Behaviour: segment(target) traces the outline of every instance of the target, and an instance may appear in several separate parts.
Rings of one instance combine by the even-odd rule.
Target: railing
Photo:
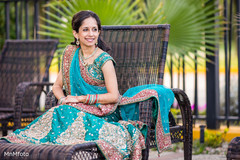
[[[240,21],[239,16],[235,25],[233,22],[233,15],[240,15],[240,1],[236,1],[235,6],[232,0],[228,3],[229,1],[225,0],[223,5],[224,7],[224,15],[226,22],[224,27],[229,29],[224,30],[224,37],[223,41],[224,47],[224,56],[225,69],[224,78],[223,82],[225,83],[224,90],[221,94],[224,94],[224,104],[220,104],[220,84],[220,79],[223,78],[219,70],[220,60],[219,51],[211,51],[216,55],[207,57],[214,63],[206,63],[206,93],[202,93],[206,95],[206,115],[199,115],[199,108],[194,106],[199,106],[199,99],[200,95],[198,93],[198,82],[199,76],[198,71],[198,66],[195,62],[194,85],[195,83],[194,92],[194,97],[192,103],[194,107],[193,112],[193,118],[196,120],[206,120],[208,129],[218,129],[220,126],[220,122],[226,123],[229,128],[230,123],[231,124],[240,122]],[[236,84],[234,85],[237,89],[237,93],[235,93],[237,105],[235,103],[235,113],[231,113],[230,109],[234,106],[231,106],[233,97],[231,95],[233,88],[230,87],[233,79],[230,71],[231,67],[232,45],[236,41],[235,47],[236,46],[238,69],[237,74],[238,80]],[[186,81],[189,85],[189,81],[185,79],[185,75],[184,60],[182,63],[183,72],[182,70],[182,87],[185,91]],[[237,40],[232,43],[233,35],[236,35]],[[220,114],[220,107],[225,112]],[[173,82],[171,78],[171,87]],[[236,13],[232,12],[236,9]],[[234,10],[233,7],[237,7]],[[170,77],[174,77],[171,74]],[[197,60],[197,57],[194,58]],[[179,69],[176,71],[179,72]]]
[[[40,9],[42,5],[48,3],[49,0],[0,0],[1,5],[4,4],[5,16],[5,39],[13,39],[11,38],[18,39],[39,39],[39,33],[38,35],[39,27],[39,18],[40,14],[42,16],[41,10]],[[15,31],[15,35],[10,35],[10,30],[14,30]],[[13,26],[15,27],[10,27]]]
[[[193,111],[194,119],[207,120],[207,128],[215,129],[219,128],[219,121],[226,121],[228,126],[231,121],[240,122],[240,105],[238,105],[238,111],[237,115],[233,116],[231,115],[229,110],[230,106],[230,67],[231,67],[229,59],[231,58],[231,48],[228,44],[232,43],[228,41],[233,33],[231,20],[231,16],[227,15],[228,8],[230,8],[230,13],[232,16],[233,7],[232,0],[230,2],[230,6],[227,6],[227,0],[224,1],[225,12],[224,17],[230,17],[229,23],[224,26],[230,29],[225,31],[224,41],[225,53],[225,83],[226,81],[225,90],[225,112],[223,116],[219,114],[220,105],[219,98],[220,93],[219,84],[219,56],[218,52],[219,51],[215,52],[216,57],[207,57],[216,63],[214,64],[210,63],[206,63],[207,70],[206,75],[206,93],[202,93],[207,95],[206,101],[207,109],[206,115],[204,116],[199,115],[199,111],[198,107],[195,107]],[[39,16],[44,16],[41,11],[42,6],[50,1],[48,0],[0,0],[0,5],[4,5],[5,15],[5,28],[4,39],[36,39],[41,38],[38,33],[39,29]],[[198,106],[199,101],[198,88],[199,81],[198,66],[195,62],[194,83],[195,84],[194,91],[190,94],[194,94],[194,97],[192,101],[193,106]],[[186,88],[186,82],[188,85],[188,79],[186,78],[185,65],[184,60],[182,63],[183,72],[182,73],[182,87],[184,91]],[[238,62],[239,62],[240,52],[240,25],[238,20],[237,31],[237,44]],[[173,77],[173,72],[171,69],[170,74],[170,86],[173,87],[173,81],[175,80]],[[238,104],[240,104],[240,77],[238,80]],[[236,0],[236,12],[240,14],[240,2]],[[240,62],[238,65],[238,77],[239,77],[240,73]],[[13,29],[16,33],[13,35],[10,34]],[[178,80],[178,86],[181,82]],[[178,71],[179,76],[181,71]],[[47,19],[50,17],[45,16]],[[170,65],[172,67],[172,61]],[[194,58],[197,60],[197,57]]]

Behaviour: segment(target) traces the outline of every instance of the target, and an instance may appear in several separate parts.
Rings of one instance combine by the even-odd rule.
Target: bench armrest
[[[21,128],[21,122],[22,114],[23,110],[24,100],[26,96],[26,92],[32,87],[37,87],[37,92],[33,93],[35,94],[30,96],[40,96],[40,95],[43,91],[46,95],[47,92],[44,89],[45,86],[52,86],[53,84],[54,83],[44,82],[37,83],[35,82],[21,82],[21,84],[20,82],[16,88],[15,98],[14,115],[14,130],[20,128]],[[33,112],[33,111],[33,109],[29,109],[32,110],[28,112]],[[32,113],[35,114],[37,114],[36,113]],[[33,107],[35,106],[30,106]],[[36,112],[36,108],[35,111]]]
[[[175,97],[177,101],[181,111],[182,121],[182,126],[180,126],[183,130],[182,137],[183,135],[184,151],[184,159],[186,159],[187,160],[192,158],[192,121],[193,118],[191,108],[190,102],[188,97],[184,91],[180,89],[174,88],[172,90],[175,95]],[[171,135],[171,137],[173,136],[175,135]],[[177,133],[176,136],[178,136]],[[171,132],[171,127],[170,130]]]

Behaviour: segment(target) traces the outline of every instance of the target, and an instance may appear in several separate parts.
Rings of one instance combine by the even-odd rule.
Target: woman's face
[[[73,31],[74,37],[79,39],[80,43],[80,44],[82,47],[85,46],[89,47],[94,46],[97,42],[100,32],[98,29],[97,21],[92,17],[90,17],[86,19],[82,22],[82,24],[79,29],[78,33],[75,31]]]

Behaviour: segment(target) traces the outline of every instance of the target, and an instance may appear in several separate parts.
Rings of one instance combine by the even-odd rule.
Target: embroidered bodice
[[[115,62],[111,56],[108,53],[104,52],[103,52],[96,58],[92,64],[89,64],[85,66],[83,65],[84,63],[83,59],[80,53],[80,58],[79,62],[81,70],[81,74],[83,78],[85,81],[86,82],[91,85],[101,86],[105,86],[104,78],[102,70],[102,67],[107,61],[112,60],[115,65]]]
[[[101,53],[97,58],[96,57],[93,63],[86,66],[84,65],[83,60],[79,54],[79,48],[76,46],[72,45],[68,45],[65,49],[63,53],[62,65],[63,83],[67,95],[71,95],[71,90],[75,88],[77,92],[76,86],[77,88],[81,87],[82,85],[86,86],[90,85],[93,86],[100,87],[100,90],[106,90],[105,87],[105,83],[103,74],[102,69],[103,66],[107,61],[112,60],[115,65],[115,62],[111,56],[107,53],[105,52]],[[82,93],[81,94],[85,94],[85,91]]]

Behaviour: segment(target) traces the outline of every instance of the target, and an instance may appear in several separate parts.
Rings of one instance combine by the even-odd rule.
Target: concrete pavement
[[[184,160],[184,155],[183,153],[171,152],[166,151],[161,154],[161,157],[158,157],[157,155],[157,151],[152,151],[152,150],[150,151],[149,160]],[[226,160],[226,155],[219,155],[213,154],[215,155],[207,154],[202,154],[198,155],[194,155],[192,156],[192,160]]]

